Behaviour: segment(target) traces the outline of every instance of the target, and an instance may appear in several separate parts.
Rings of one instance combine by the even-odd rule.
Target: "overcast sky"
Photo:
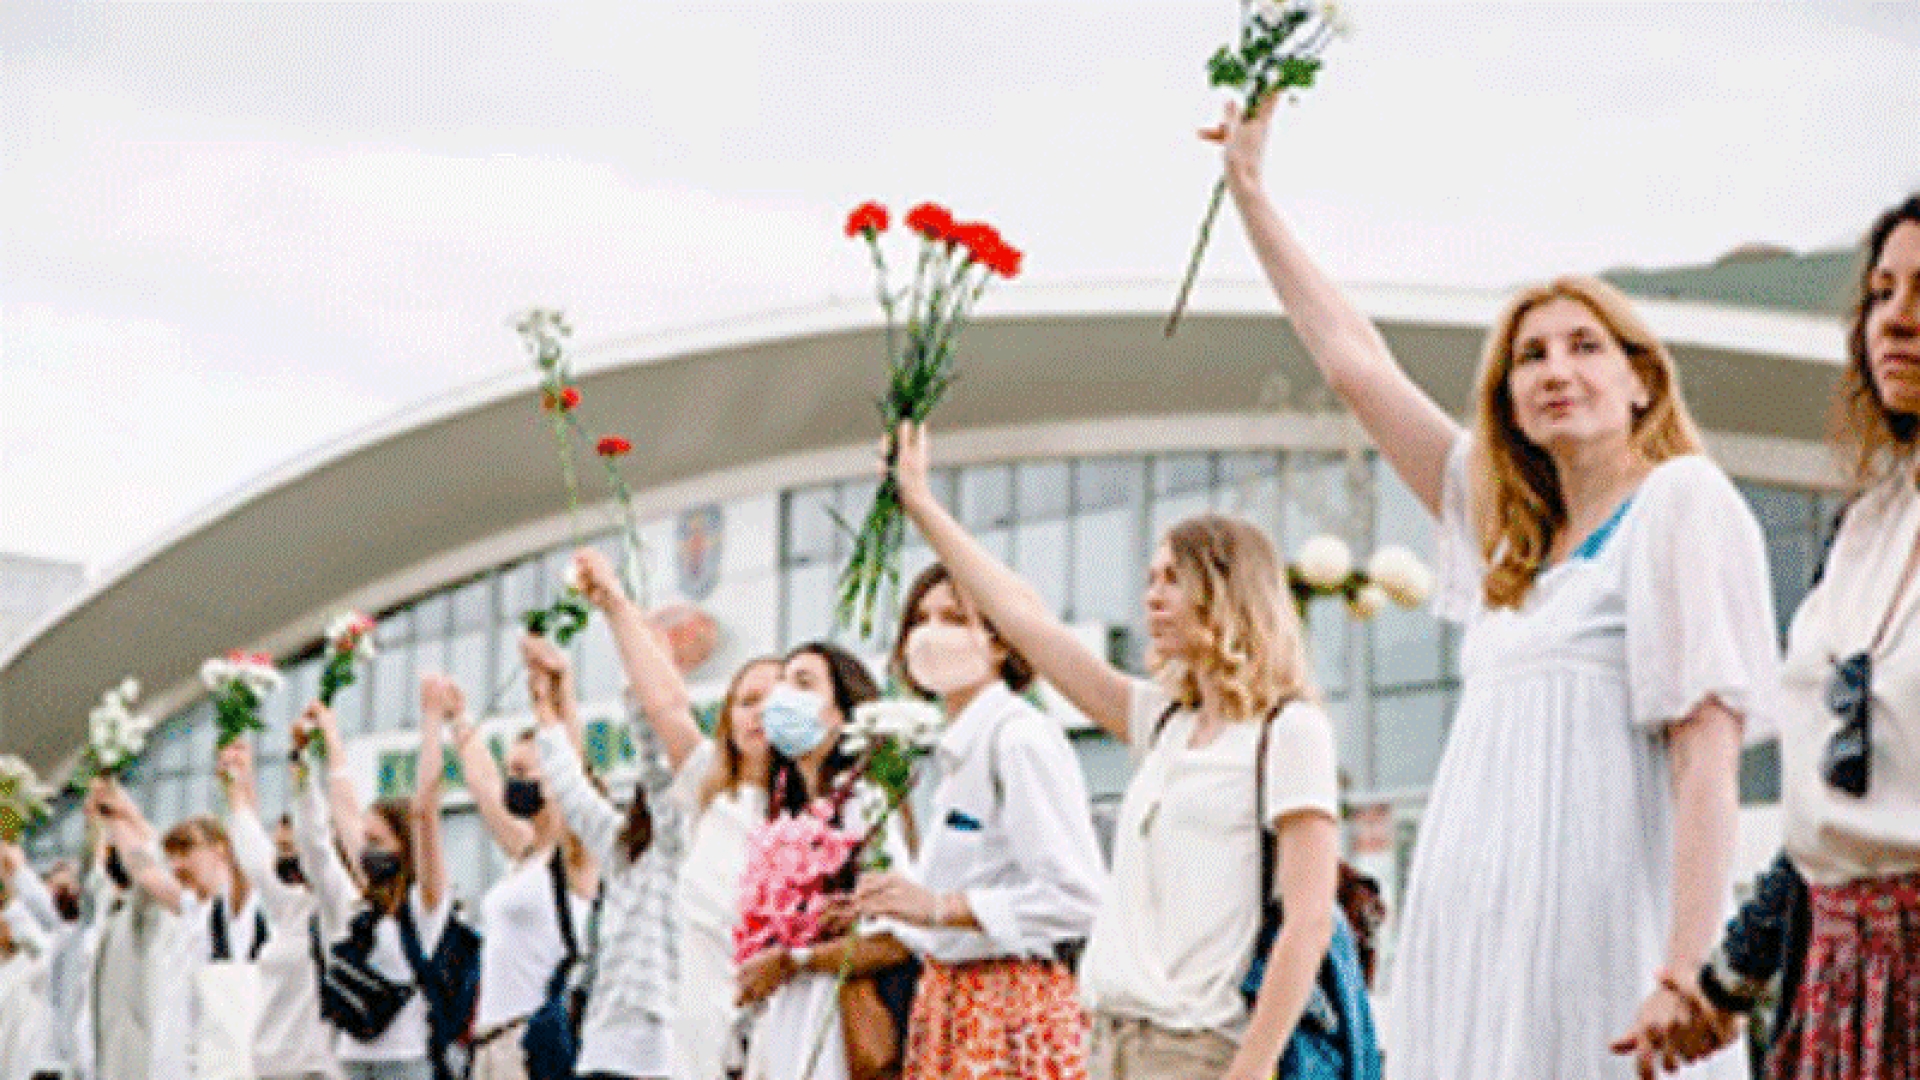
[[[521,361],[507,317],[533,301],[570,310],[582,341],[866,294],[866,267],[836,232],[846,208],[869,196],[900,204],[929,195],[997,223],[1026,249],[1034,283],[1176,277],[1218,162],[1191,134],[1217,111],[1202,66],[1233,21],[1231,1],[1022,3],[396,5],[191,5],[0,3],[0,550],[78,560],[99,571],[271,467],[392,413],[510,370]],[[1920,4],[1388,5],[1354,0],[1356,36],[1331,51],[1322,84],[1282,117],[1269,172],[1282,204],[1338,275],[1350,281],[1502,286],[1556,271],[1703,262],[1746,240],[1809,248],[1851,243],[1874,213],[1920,184]],[[1256,271],[1230,219],[1207,264],[1209,276],[1248,279]]]

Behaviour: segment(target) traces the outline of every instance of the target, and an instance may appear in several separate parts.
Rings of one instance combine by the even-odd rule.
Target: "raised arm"
[[[173,914],[180,914],[185,908],[185,890],[161,859],[157,836],[136,805],[116,781],[108,781],[102,801],[110,844],[117,851],[134,886],[157,904]]]
[[[574,561],[587,601],[603,612],[612,631],[628,683],[648,724],[652,726],[675,771],[700,744],[704,737],[697,724],[683,676],[637,604],[624,593],[614,568],[603,553],[589,547],[575,552]]]
[[[621,815],[611,802],[589,783],[576,744],[563,719],[571,704],[571,680],[565,677],[571,668],[562,652],[550,642],[533,634],[522,638],[522,652],[528,666],[530,699],[539,729],[536,744],[542,771],[568,826],[597,861],[610,862],[622,821]]]
[[[292,804],[292,813],[296,850],[303,873],[316,890],[325,937],[331,939],[345,932],[349,921],[362,900],[361,886],[342,860],[331,829],[328,800],[320,779],[311,775],[304,759],[293,768],[295,792]],[[325,708],[315,701],[308,706],[308,711]],[[295,739],[299,745],[301,726],[297,723]]]
[[[364,813],[347,768],[343,742],[340,737],[334,712],[316,700],[309,703],[295,727],[295,745],[302,748],[308,739],[319,739],[324,749],[325,759],[324,795],[333,834],[338,840],[340,852],[348,864],[357,868],[364,846]]]
[[[416,879],[425,908],[430,911],[438,910],[449,886],[442,834],[441,812],[444,780],[443,724],[464,713],[464,699],[456,685],[444,678],[441,684],[430,688],[423,682],[421,741],[416,767],[415,791],[409,805],[409,816],[414,845]]]
[[[238,740],[219,751],[217,769],[229,804],[228,831],[235,864],[269,910],[277,915],[300,903],[300,890],[281,881],[275,871],[276,854],[273,843],[260,819],[253,756],[245,740]]]
[[[1428,509],[1438,516],[1447,456],[1459,433],[1459,425],[1401,369],[1375,326],[1321,269],[1277,212],[1264,189],[1262,161],[1275,104],[1271,98],[1254,116],[1242,119],[1230,103],[1223,124],[1202,133],[1202,137],[1225,145],[1225,176],[1258,260],[1281,301],[1292,324],[1329,386],[1350,408],[1397,473]]]
[[[925,427],[904,423],[898,431],[895,470],[903,508],[945,567],[1003,638],[1085,715],[1121,742],[1126,742],[1130,684],[1126,675],[1085,646],[1020,576],[989,552],[934,498],[928,478],[930,455]]]
[[[464,698],[458,686],[444,675],[430,674],[422,679],[423,729],[428,713],[450,728],[454,747],[469,792],[490,834],[510,859],[519,859],[531,850],[537,839],[533,825],[509,813],[505,805],[504,783],[494,757],[466,714]]]

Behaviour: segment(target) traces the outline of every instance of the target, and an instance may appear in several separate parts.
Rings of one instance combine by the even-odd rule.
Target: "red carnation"
[[[576,388],[569,386],[563,388],[557,402],[551,391],[543,391],[542,400],[542,408],[546,411],[552,411],[557,407],[566,412],[578,407],[582,400],[580,392]]]
[[[956,222],[951,227],[946,237],[949,241],[966,249],[970,257],[975,261],[982,261],[982,254],[1001,241],[997,231],[985,223],[973,222]]]
[[[846,225],[846,235],[852,237],[886,231],[890,223],[888,211],[879,203],[870,201],[862,204],[850,213]]]
[[[918,205],[910,210],[905,220],[909,228],[930,240],[951,240],[955,222],[951,213],[939,205],[929,202]]]
[[[604,457],[612,458],[627,454],[632,450],[632,444],[622,437],[609,435],[599,439],[596,445],[596,453]]]
[[[980,258],[982,262],[993,272],[1007,279],[1017,276],[1021,269],[1024,256],[1020,250],[1002,242]]]

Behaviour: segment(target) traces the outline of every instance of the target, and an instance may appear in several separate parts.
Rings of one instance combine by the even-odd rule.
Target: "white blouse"
[[[1059,724],[1030,705],[999,681],[982,690],[950,724],[934,750],[942,778],[932,797],[933,816],[923,824],[923,847],[908,873],[935,893],[963,892],[981,930],[934,930],[887,924],[896,937],[919,954],[949,964],[1000,956],[1051,957],[1056,944],[1086,938],[1091,929],[1104,877],[1082,770]]]
[[[1266,754],[1265,807],[1255,815],[1255,758],[1260,725],[1252,720],[1228,724],[1204,747],[1191,746],[1195,714],[1186,708],[1175,712],[1156,740],[1153,729],[1171,700],[1155,682],[1135,681],[1128,716],[1129,743],[1137,768],[1121,805],[1115,829],[1112,867],[1080,972],[1083,997],[1091,1009],[1184,1031],[1215,1030],[1237,1039],[1248,1017],[1240,986],[1251,959],[1267,884],[1259,881],[1261,825],[1298,811],[1313,811],[1337,820],[1337,779],[1332,726],[1320,706],[1302,701],[1287,705],[1272,722]]]
[[[1894,595],[1920,534],[1920,498],[1911,469],[1904,468],[1866,493],[1846,513],[1832,547],[1822,582],[1810,592],[1792,623],[1784,674],[1782,759],[1786,849],[1800,871],[1811,883],[1832,885],[1863,877],[1889,876],[1920,871],[1920,618],[1920,580],[1912,581],[1898,598]],[[1891,606],[1894,615],[1884,638],[1871,652],[1869,786],[1859,798],[1831,789],[1821,775],[1824,750],[1841,719],[1826,706],[1825,689],[1835,662],[1868,648]]]

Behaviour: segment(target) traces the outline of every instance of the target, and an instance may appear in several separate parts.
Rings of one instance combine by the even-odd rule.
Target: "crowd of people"
[[[37,873],[16,847],[0,847],[0,1079],[196,1077],[513,1080],[556,1076],[864,1080],[868,1077],[1329,1078],[1427,1080],[1748,1075],[1740,1022],[1776,975],[1785,987],[1765,1071],[1775,1078],[1920,1079],[1920,463],[1920,197],[1897,205],[1868,234],[1835,434],[1856,484],[1781,656],[1762,530],[1728,478],[1705,455],[1668,351],[1619,292],[1590,278],[1563,278],[1514,296],[1489,335],[1465,428],[1409,379],[1376,329],[1316,264],[1264,191],[1266,116],[1229,113],[1213,138],[1257,256],[1315,364],[1437,523],[1438,614],[1463,626],[1460,697],[1400,909],[1384,1046],[1376,1047],[1359,947],[1342,911],[1335,748],[1278,551],[1254,524],[1211,513],[1177,523],[1156,541],[1143,597],[1151,677],[1128,674],[1088,647],[935,497],[926,429],[901,428],[890,460],[905,513],[938,558],[908,589],[886,677],[943,710],[924,817],[886,819],[891,869],[863,871],[828,904],[824,936],[735,961],[734,929],[757,830],[825,805],[856,763],[840,733],[881,682],[859,658],[827,641],[748,661],[733,674],[710,733],[699,725],[682,673],[602,554],[575,554],[580,591],[612,632],[625,673],[639,778],[617,799],[585,768],[574,678],[562,651],[530,635],[522,648],[535,722],[496,761],[453,681],[423,677],[417,791],[361,806],[330,711],[315,701],[295,725],[292,805],[269,823],[244,741],[219,751],[226,814],[156,827],[111,779],[87,792],[88,851]],[[1738,759],[1744,739],[1781,736],[1785,827],[1782,860],[1731,924]],[[1103,857],[1081,772],[1063,732],[1024,694],[1040,678],[1131,752],[1134,770]],[[449,751],[508,870],[470,911],[453,902],[441,834],[442,775]]]

